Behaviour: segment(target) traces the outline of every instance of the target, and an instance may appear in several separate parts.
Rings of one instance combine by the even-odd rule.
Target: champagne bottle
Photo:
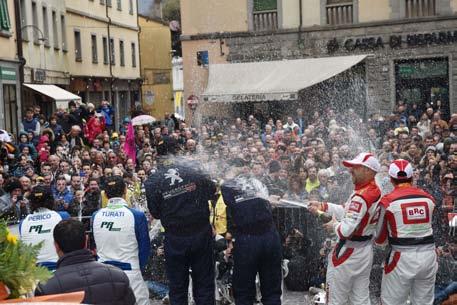
[[[323,223],[327,223],[331,221],[332,221],[332,216],[327,213],[326,213],[322,211],[318,211],[317,214],[318,212],[318,219],[320,219]]]

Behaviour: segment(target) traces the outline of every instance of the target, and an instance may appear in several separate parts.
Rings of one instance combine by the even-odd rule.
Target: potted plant
[[[11,299],[25,296],[33,292],[38,282],[48,280],[52,274],[45,268],[36,265],[36,257],[42,245],[41,244],[34,246],[26,244],[21,241],[14,235],[9,232],[6,222],[0,220],[0,300],[9,298]]]

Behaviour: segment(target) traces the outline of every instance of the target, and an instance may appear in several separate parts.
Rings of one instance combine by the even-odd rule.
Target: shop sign
[[[12,68],[0,67],[0,79],[7,80],[16,80],[16,70]]]
[[[34,82],[38,82],[42,83],[45,82],[46,78],[46,71],[42,69],[33,69],[32,76],[33,74],[33,80]]]
[[[457,30],[453,31],[445,31],[426,33],[402,35],[391,35],[387,37],[380,36],[353,38],[347,38],[342,42],[335,38],[327,42],[327,49],[328,53],[333,53],[337,51],[341,48],[349,52],[356,51],[376,50],[383,49],[386,47],[393,49],[404,47],[424,47],[434,45],[457,44]]]
[[[263,101],[267,100],[265,94],[235,94],[237,95],[232,95],[232,100],[236,102],[256,101]]]
[[[144,94],[144,100],[146,104],[146,105],[151,106],[153,105],[155,97],[155,95],[153,91],[146,91]]]

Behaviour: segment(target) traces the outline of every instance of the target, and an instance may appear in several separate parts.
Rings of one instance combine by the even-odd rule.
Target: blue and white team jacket
[[[107,207],[99,210],[92,215],[92,227],[99,261],[104,263],[113,265],[125,270],[138,270],[143,269],[147,262],[150,252],[150,241],[146,217],[143,212],[129,208],[127,202],[122,198],[111,198],[108,202]]]
[[[29,215],[19,223],[19,228],[20,238],[24,243],[35,245],[43,241],[43,245],[37,257],[37,264],[46,267],[50,270],[55,270],[58,258],[54,244],[53,231],[55,226],[62,220],[70,218],[70,215],[66,212],[58,212],[44,208],[40,208],[40,209]]]

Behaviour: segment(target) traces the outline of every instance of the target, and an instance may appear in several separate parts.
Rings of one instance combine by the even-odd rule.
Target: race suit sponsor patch
[[[406,224],[415,224],[428,223],[430,220],[430,214],[428,206],[429,205],[425,202],[412,202],[414,203],[409,203],[401,204],[402,213],[403,221]]]

